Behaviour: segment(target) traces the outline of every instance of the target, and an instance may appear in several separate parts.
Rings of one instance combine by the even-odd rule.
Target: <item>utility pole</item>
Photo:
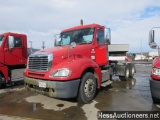
[[[46,48],[45,47],[45,44],[43,40],[42,42],[42,49]]]
[[[32,46],[32,41],[29,41],[31,45],[30,49],[31,55],[33,53]]]

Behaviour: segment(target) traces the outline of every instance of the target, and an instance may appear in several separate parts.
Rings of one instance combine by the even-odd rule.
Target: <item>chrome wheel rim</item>
[[[126,73],[126,78],[130,77],[129,76],[129,70],[127,70]]]
[[[95,90],[94,85],[95,87],[95,84],[93,80],[92,79],[88,79],[85,83],[84,90],[84,92],[87,97],[91,97],[93,94]]]
[[[132,71],[132,75],[134,75],[135,70],[133,66]]]

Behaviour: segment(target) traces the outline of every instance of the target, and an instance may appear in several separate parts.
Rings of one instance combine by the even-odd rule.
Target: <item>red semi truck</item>
[[[27,62],[28,53],[27,52],[27,39],[26,35],[22,34],[20,34],[8,32],[9,33],[0,34],[0,88],[2,84],[11,83],[9,82],[23,80],[23,73],[25,69]]]
[[[95,96],[97,89],[104,85],[104,87],[113,83],[112,78],[114,74],[118,76],[122,80],[126,80],[130,77],[133,77],[135,71],[134,64],[130,63],[122,63],[120,64],[114,61],[109,61],[108,43],[110,45],[110,30],[103,26],[96,24],[90,24],[88,25],[82,25],[63,30],[61,32],[58,39],[56,39],[55,44],[53,48],[43,50],[36,52],[28,57],[28,62],[27,67],[24,73],[25,79],[24,78],[25,84],[27,89],[33,91],[52,97],[59,98],[77,98],[78,102],[86,103],[90,102]]]
[[[155,40],[155,36],[154,32],[155,34],[154,30],[155,31],[154,29],[159,28],[160,28],[160,27],[153,27],[150,32],[149,35],[149,44],[152,49],[158,49],[158,52],[159,56],[154,58],[152,65],[152,69],[150,77],[151,77],[150,82],[150,88],[153,102],[156,103],[160,103],[160,49],[158,45],[156,44],[154,38]]]

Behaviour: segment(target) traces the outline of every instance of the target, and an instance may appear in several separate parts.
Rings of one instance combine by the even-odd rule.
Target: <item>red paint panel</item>
[[[160,68],[160,58],[158,57],[156,57],[153,61],[152,67],[155,68]],[[160,76],[158,76],[151,74],[151,78],[153,79],[160,80]]]
[[[8,50],[5,50],[4,53],[5,64],[10,65],[22,65],[27,63],[27,56],[28,58],[27,49],[26,35],[20,34],[9,33],[11,34],[9,35],[19,38],[23,39],[22,40],[22,46],[20,47],[15,47],[11,49],[8,48],[8,37],[6,37],[5,41],[6,45],[4,46],[7,46]],[[4,49],[6,49],[5,47]]]
[[[4,76],[6,81],[7,84],[8,82],[8,67],[3,65],[4,64],[0,64],[0,70]]]
[[[95,49],[96,51],[96,63],[100,66],[106,65],[106,61],[107,63],[106,58],[106,46],[105,45],[101,45],[99,46]]]

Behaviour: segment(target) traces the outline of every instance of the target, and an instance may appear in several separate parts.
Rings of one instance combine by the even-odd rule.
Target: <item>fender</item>
[[[152,67],[159,67],[160,69],[160,58],[158,57],[157,57],[153,60],[153,63]]]
[[[8,67],[4,65],[1,63],[0,64],[0,73],[1,71],[3,75],[4,75],[6,83],[8,83]]]
[[[74,63],[73,61],[68,67],[69,68],[72,70],[72,75],[71,73],[70,79],[77,78],[75,77],[81,78],[83,73],[85,73],[83,72],[89,68],[93,68],[95,73],[96,73],[97,82],[98,84],[98,88],[100,88],[102,79],[102,76],[100,67],[92,60],[85,57],[84,58],[76,59]]]

